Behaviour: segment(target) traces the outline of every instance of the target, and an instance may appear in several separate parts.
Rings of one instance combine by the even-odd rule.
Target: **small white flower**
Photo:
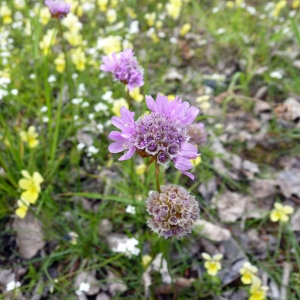
[[[84,292],[88,292],[90,289],[90,284],[88,283],[82,282],[79,287],[78,290],[75,291],[76,295],[79,295],[77,296],[83,295]]]
[[[103,133],[104,129],[104,128],[103,124],[97,124],[97,126],[96,126],[99,131],[99,133]]]
[[[71,100],[71,103],[76,105],[80,104],[83,100],[82,98],[75,98]]]
[[[12,95],[18,95],[18,90],[16,89],[12,89],[11,92]]]
[[[90,146],[87,148],[88,156],[91,156],[93,154],[97,154],[99,151],[99,149],[98,149],[92,145],[93,146]]]
[[[90,104],[87,102],[83,102],[81,106],[84,108],[85,107],[89,107]]]
[[[130,205],[129,204],[126,208],[126,212],[130,214],[135,214],[136,212],[136,208],[134,206]]]
[[[71,77],[73,78],[71,79],[77,79],[79,75],[77,73],[73,73]]]
[[[117,246],[112,248],[113,251],[117,252],[126,253],[124,254],[130,258],[134,255],[136,256],[137,255],[140,253],[140,249],[136,247],[138,244],[139,243],[137,239],[133,238],[131,238],[119,243]]]
[[[103,112],[108,110],[108,109],[107,105],[104,104],[100,102],[94,106],[94,109],[96,112],[103,111]]]
[[[29,78],[33,80],[34,78],[35,80],[36,76],[35,74],[31,74],[30,73]]]
[[[81,82],[78,86],[78,96],[80,96],[80,97],[84,95],[86,91],[86,88],[84,84],[82,83]]]
[[[218,12],[219,12],[219,7],[215,7],[212,9],[212,13],[215,14]]]
[[[114,101],[113,100],[112,93],[113,95],[112,91],[106,91],[102,97],[102,99],[108,102]]]
[[[170,39],[170,43],[175,44],[177,43],[177,39],[175,37],[171,37]]]
[[[139,32],[139,22],[136,20],[135,20],[131,22],[130,25],[129,30],[129,34],[135,34]]]
[[[47,112],[48,109],[47,106],[42,106],[44,107],[41,107],[40,111],[43,112]]]
[[[48,82],[51,83],[55,82],[56,80],[56,79],[55,75],[50,75],[48,78]]]
[[[276,79],[282,79],[283,77],[283,75],[281,71],[274,71],[270,73],[270,77]]]
[[[223,28],[220,28],[215,32],[220,35],[226,32],[227,31]]]
[[[21,285],[21,283],[17,281],[18,282],[12,281],[10,282],[6,285],[6,289],[7,291],[11,291],[15,289],[20,287]]]
[[[89,112],[88,117],[90,120],[94,119],[95,115],[94,113],[90,113]]]
[[[77,147],[78,150],[82,150],[85,146],[85,144],[83,143],[79,143],[78,142]]]
[[[44,123],[48,123],[49,122],[49,118],[46,116],[45,115],[42,119],[42,120]]]
[[[79,119],[79,116],[78,115],[74,115],[73,119],[75,120],[75,121]]]

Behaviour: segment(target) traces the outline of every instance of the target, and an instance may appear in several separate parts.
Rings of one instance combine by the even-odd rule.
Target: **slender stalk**
[[[275,259],[278,257],[280,249],[280,245],[282,236],[283,228],[283,223],[281,222],[279,222],[279,226],[278,230],[277,239],[275,251],[275,256],[274,254]]]
[[[155,172],[156,184],[157,190],[160,194],[161,191],[160,186],[160,168],[158,163],[156,163],[155,166]]]

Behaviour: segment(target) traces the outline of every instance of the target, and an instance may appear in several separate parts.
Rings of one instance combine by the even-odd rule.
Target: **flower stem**
[[[156,184],[157,190],[160,194],[161,191],[160,186],[160,168],[158,163],[156,163],[155,166],[155,170]]]
[[[282,239],[283,226],[282,222],[279,222],[279,226],[278,231],[277,239],[275,251],[275,256],[274,256],[275,258],[278,257],[280,249],[281,237]]]

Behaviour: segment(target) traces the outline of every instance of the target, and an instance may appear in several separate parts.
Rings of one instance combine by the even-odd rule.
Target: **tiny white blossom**
[[[130,205],[129,204],[126,208],[126,212],[130,214],[135,214],[136,212],[136,210],[134,206]]]
[[[140,249],[136,247],[138,244],[138,240],[134,238],[130,238],[123,242],[120,242],[117,246],[112,249],[113,251],[118,252],[125,253],[130,259],[132,256],[133,255],[137,256],[140,252]]]
[[[42,120],[44,123],[48,123],[49,122],[49,118],[46,116],[45,115],[42,119]]]
[[[71,103],[76,105],[80,104],[83,100],[82,98],[75,98],[71,100]]]
[[[270,77],[276,79],[282,79],[283,77],[283,75],[281,71],[274,71],[270,73]]]
[[[85,146],[85,144],[83,143],[79,143],[78,142],[77,147],[78,150],[82,150]]]
[[[82,105],[83,109],[85,107],[89,107],[89,103],[87,102],[83,102]]]
[[[99,151],[99,149],[98,149],[92,145],[87,148],[88,156],[91,156],[93,154],[97,154]]]
[[[34,78],[35,80],[36,76],[35,74],[31,74],[30,73],[29,78],[33,80]]]
[[[77,79],[79,75],[77,73],[73,73],[71,77],[73,78],[71,79]]]
[[[40,110],[42,112],[47,112],[48,109],[47,106],[42,106]]]
[[[100,102],[94,106],[94,109],[96,112],[103,111],[103,112],[108,110],[108,109],[107,105],[104,104]]]
[[[21,283],[17,281],[18,282],[12,281],[10,282],[6,285],[6,289],[7,291],[11,291],[15,289],[20,287],[21,285]]]
[[[88,283],[82,282],[79,287],[78,290],[75,291],[76,295],[79,295],[77,296],[83,295],[84,292],[88,292],[90,289],[90,284]]]
[[[97,124],[97,126],[96,126],[100,133],[103,133],[104,129],[104,128],[103,124]]]
[[[50,75],[48,78],[48,82],[51,83],[55,82],[56,81],[56,77],[54,75]]]

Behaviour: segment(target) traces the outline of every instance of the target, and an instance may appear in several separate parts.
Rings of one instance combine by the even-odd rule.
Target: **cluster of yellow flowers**
[[[28,208],[29,208],[30,204],[35,204],[41,191],[41,184],[44,180],[42,176],[38,172],[34,172],[32,176],[30,175],[28,171],[24,170],[22,170],[22,174],[24,178],[20,179],[19,182],[19,186],[23,191],[20,198],[17,202],[18,207],[15,212],[16,214],[19,218],[23,218],[26,216]]]
[[[227,0],[226,5],[228,8],[239,7],[244,3],[244,0],[237,0],[233,1],[228,1]]]
[[[20,136],[22,141],[29,144],[27,145],[31,148],[35,148],[39,143],[38,138],[37,140],[38,134],[36,131],[36,128],[34,126],[30,126],[27,131],[20,131]]]
[[[268,287],[266,286],[262,286],[262,283],[259,277],[256,276],[256,275],[258,271],[257,267],[248,262],[245,262],[240,270],[242,284],[249,285],[251,284],[249,292],[250,294],[249,300],[264,300],[266,297],[266,293],[268,289]]]
[[[283,205],[280,203],[275,203],[274,205],[274,209],[271,211],[270,216],[271,221],[276,222],[280,221],[281,222],[285,223],[289,221],[289,219],[288,215],[293,214],[294,210],[293,207],[287,205]]]
[[[218,272],[222,269],[222,264],[221,266],[220,260],[222,260],[223,256],[222,254],[218,254],[211,256],[207,253],[203,252],[202,255],[202,256],[205,260],[204,266],[210,276],[216,276]]]
[[[12,13],[11,9],[7,6],[6,2],[3,2],[0,8],[0,16],[2,19],[2,21],[4,25],[11,24],[13,20],[12,19]]]

